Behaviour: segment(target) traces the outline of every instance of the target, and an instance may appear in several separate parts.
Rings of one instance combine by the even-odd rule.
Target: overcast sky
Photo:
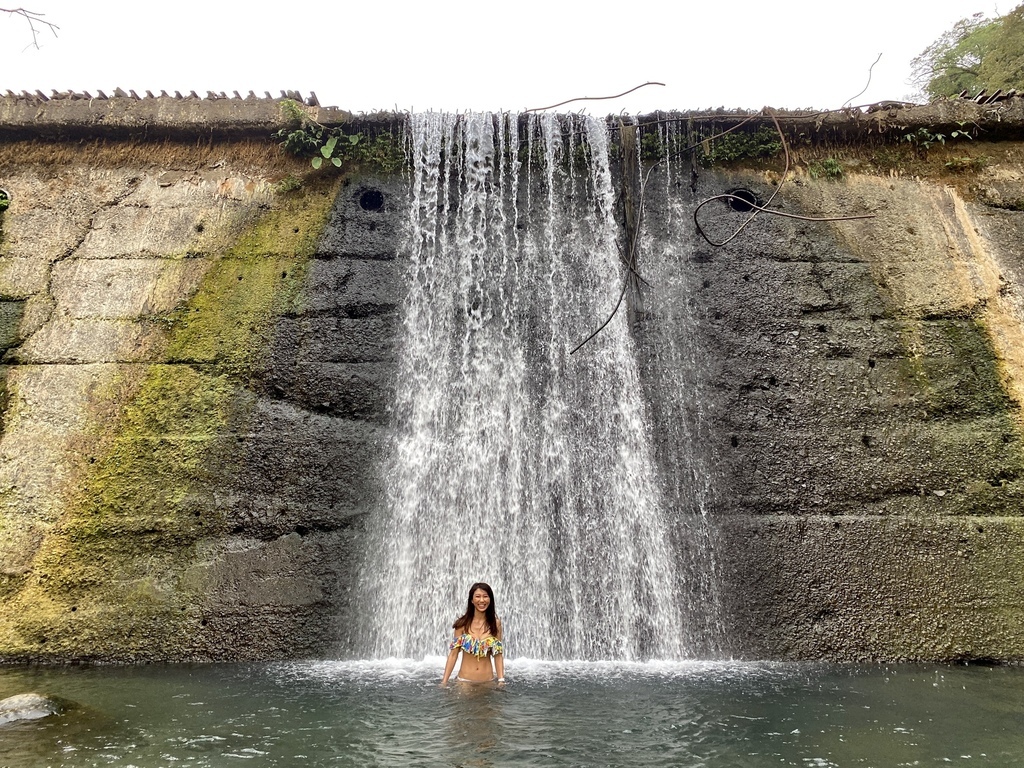
[[[321,103],[350,110],[523,110],[577,97],[612,95],[647,81],[664,82],[618,100],[567,105],[562,111],[643,112],[659,109],[840,107],[865,87],[870,66],[881,53],[867,91],[855,103],[905,98],[914,91],[907,82],[911,60],[958,20],[979,11],[991,15],[1009,11],[1018,3],[975,0],[861,0],[841,3],[818,0],[627,1],[497,0],[395,0],[255,2],[176,0],[167,3],[109,0],[16,0],[61,26],[57,37],[43,31],[37,51],[24,20],[0,16],[0,90],[130,90],[219,92],[316,91]]]

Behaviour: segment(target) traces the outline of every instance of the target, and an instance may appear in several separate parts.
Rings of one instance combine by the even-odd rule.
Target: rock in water
[[[64,707],[55,700],[36,693],[27,693],[11,696],[0,700],[0,725],[21,720],[30,720],[39,719],[64,712]]]

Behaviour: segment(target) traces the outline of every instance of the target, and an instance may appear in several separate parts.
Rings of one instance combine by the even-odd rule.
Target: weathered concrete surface
[[[15,95],[9,92],[7,98],[0,98],[0,133],[16,137],[32,137],[63,138],[95,135],[100,132],[109,137],[146,136],[151,138],[166,137],[190,139],[203,134],[223,140],[258,133],[265,135],[288,125],[280,110],[280,102],[286,98],[299,103],[310,102],[306,106],[313,117],[323,123],[340,123],[350,119],[352,115],[333,107],[321,108],[312,97],[306,99],[298,92],[282,93],[281,98],[249,96],[244,97],[210,93],[205,99],[193,93],[185,96],[140,97],[121,92],[106,95],[98,91],[94,93],[54,92],[49,96],[40,93]]]
[[[1020,555],[1024,545],[1024,519],[1019,517],[953,516],[942,514],[941,499],[932,495],[934,514],[874,516],[839,515],[729,516],[723,521],[722,536],[728,572],[730,619],[736,653],[743,658],[827,659],[857,661],[904,660],[1019,660],[1021,656],[1021,607],[1024,602],[1024,581],[1020,576]]]
[[[265,138],[278,122],[277,104],[69,100],[65,103],[0,99],[0,183],[14,198],[0,225],[0,348],[4,349],[0,462],[0,658],[7,660],[134,660],[257,659],[324,653],[355,619],[344,614],[359,555],[361,526],[382,498],[377,456],[385,440],[393,386],[406,182],[364,173],[312,177]],[[869,140],[801,151],[775,205],[804,216],[874,212],[872,221],[817,223],[760,216],[735,242],[718,250],[695,238],[690,215],[697,200],[742,185],[766,200],[780,182],[781,160],[700,171],[692,191],[688,159],[658,170],[648,184],[640,268],[652,286],[635,329],[651,409],[660,422],[657,451],[673,499],[691,499],[718,524],[712,560],[728,653],[747,658],[915,659],[1024,658],[1021,401],[1024,396],[1024,212],[1024,158],[1016,142],[936,149],[929,157],[896,155],[874,132]],[[880,126],[877,115],[825,116],[822,129],[845,140]],[[822,152],[836,152],[847,171],[838,181],[812,179],[806,165]],[[995,131],[1019,129],[1016,101],[980,121]],[[720,205],[708,227],[723,234],[743,218]],[[939,125],[894,109],[883,125]],[[931,120],[959,120],[971,105],[940,105]],[[976,160],[964,176],[943,169],[966,151]],[[359,204],[367,190],[381,193],[384,207],[368,211]],[[287,175],[302,177],[299,190],[279,193],[274,183]],[[789,116],[786,130],[795,130],[815,117]]]
[[[647,210],[653,243],[670,250],[675,260],[652,258],[645,275],[653,284],[639,338],[643,346],[664,348],[675,337],[687,339],[699,371],[689,413],[661,415],[670,419],[691,419],[699,433],[695,443],[713,480],[705,491],[718,534],[717,556],[727,652],[743,658],[918,659],[1024,659],[1024,498],[1021,411],[1024,372],[1022,295],[1024,214],[979,202],[979,192],[997,183],[1011,198],[1024,192],[1019,146],[987,145],[990,164],[971,178],[862,173],[864,151],[853,147],[846,175],[837,181],[813,180],[799,164],[771,207],[802,216],[875,215],[871,220],[825,223],[761,216],[729,245],[716,249],[694,235],[687,219],[696,201],[741,186],[767,201],[779,182],[778,168],[701,170],[695,192],[654,179]],[[714,236],[724,238],[747,217],[721,204],[704,210],[702,220]],[[660,352],[648,352],[651,380],[665,380]],[[932,170],[963,148],[929,158]],[[677,179],[689,177],[689,167],[676,169]]]
[[[261,144],[177,145],[112,144],[83,151],[89,159],[55,168],[45,166],[46,145],[0,146],[0,177],[13,202],[1,221],[0,294],[4,299],[4,416],[0,452],[0,658],[8,660],[128,660],[261,659],[321,652],[328,645],[357,556],[352,535],[380,495],[374,470],[381,422],[390,392],[395,308],[399,301],[395,257],[406,203],[404,183],[357,175],[325,177],[290,159],[264,137]],[[365,212],[359,200],[367,188],[383,194],[384,207]],[[273,183],[289,173],[306,182],[296,191],[277,193]]]

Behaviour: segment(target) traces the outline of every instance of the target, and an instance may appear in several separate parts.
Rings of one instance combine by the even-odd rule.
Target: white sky
[[[648,80],[666,82],[666,87],[650,86],[620,100],[567,105],[562,111],[639,113],[659,109],[840,107],[866,86],[870,64],[882,53],[868,89],[855,103],[909,97],[910,60],[960,19],[980,11],[992,16],[1013,9],[1012,0],[883,0],[723,0],[687,1],[570,0],[294,0],[290,2],[63,0],[0,0],[0,7],[23,5],[61,26],[57,38],[43,31],[40,51],[28,46],[32,40],[24,20],[0,15],[0,90],[124,90],[246,92],[315,91],[322,104],[353,110],[520,110],[578,97],[616,94]]]

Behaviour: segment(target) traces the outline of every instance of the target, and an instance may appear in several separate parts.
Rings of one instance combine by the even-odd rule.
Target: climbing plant
[[[823,179],[836,180],[842,178],[844,174],[844,169],[841,161],[835,158],[828,158],[823,160],[813,161],[808,165],[808,171],[810,176],[815,179]]]
[[[294,100],[284,99],[280,105],[282,113],[293,124],[274,133],[275,138],[281,139],[281,146],[287,151],[297,156],[310,158],[312,168],[319,169],[327,159],[336,167],[341,167],[345,148],[358,145],[362,138],[360,133],[346,135],[341,128],[329,128],[316,121]]]
[[[282,113],[291,125],[273,134],[285,151],[300,157],[308,158],[313,169],[321,169],[326,163],[339,168],[347,161],[373,164],[385,173],[399,171],[407,162],[402,140],[389,133],[381,133],[369,139],[361,132],[348,134],[340,127],[328,127],[314,120],[300,104],[292,100],[285,99],[280,102]]]
[[[773,157],[779,154],[783,148],[778,132],[763,126],[752,132],[738,132],[719,135],[713,138],[705,139],[697,148],[699,163],[705,167],[710,167],[718,163],[726,163],[740,160]]]

